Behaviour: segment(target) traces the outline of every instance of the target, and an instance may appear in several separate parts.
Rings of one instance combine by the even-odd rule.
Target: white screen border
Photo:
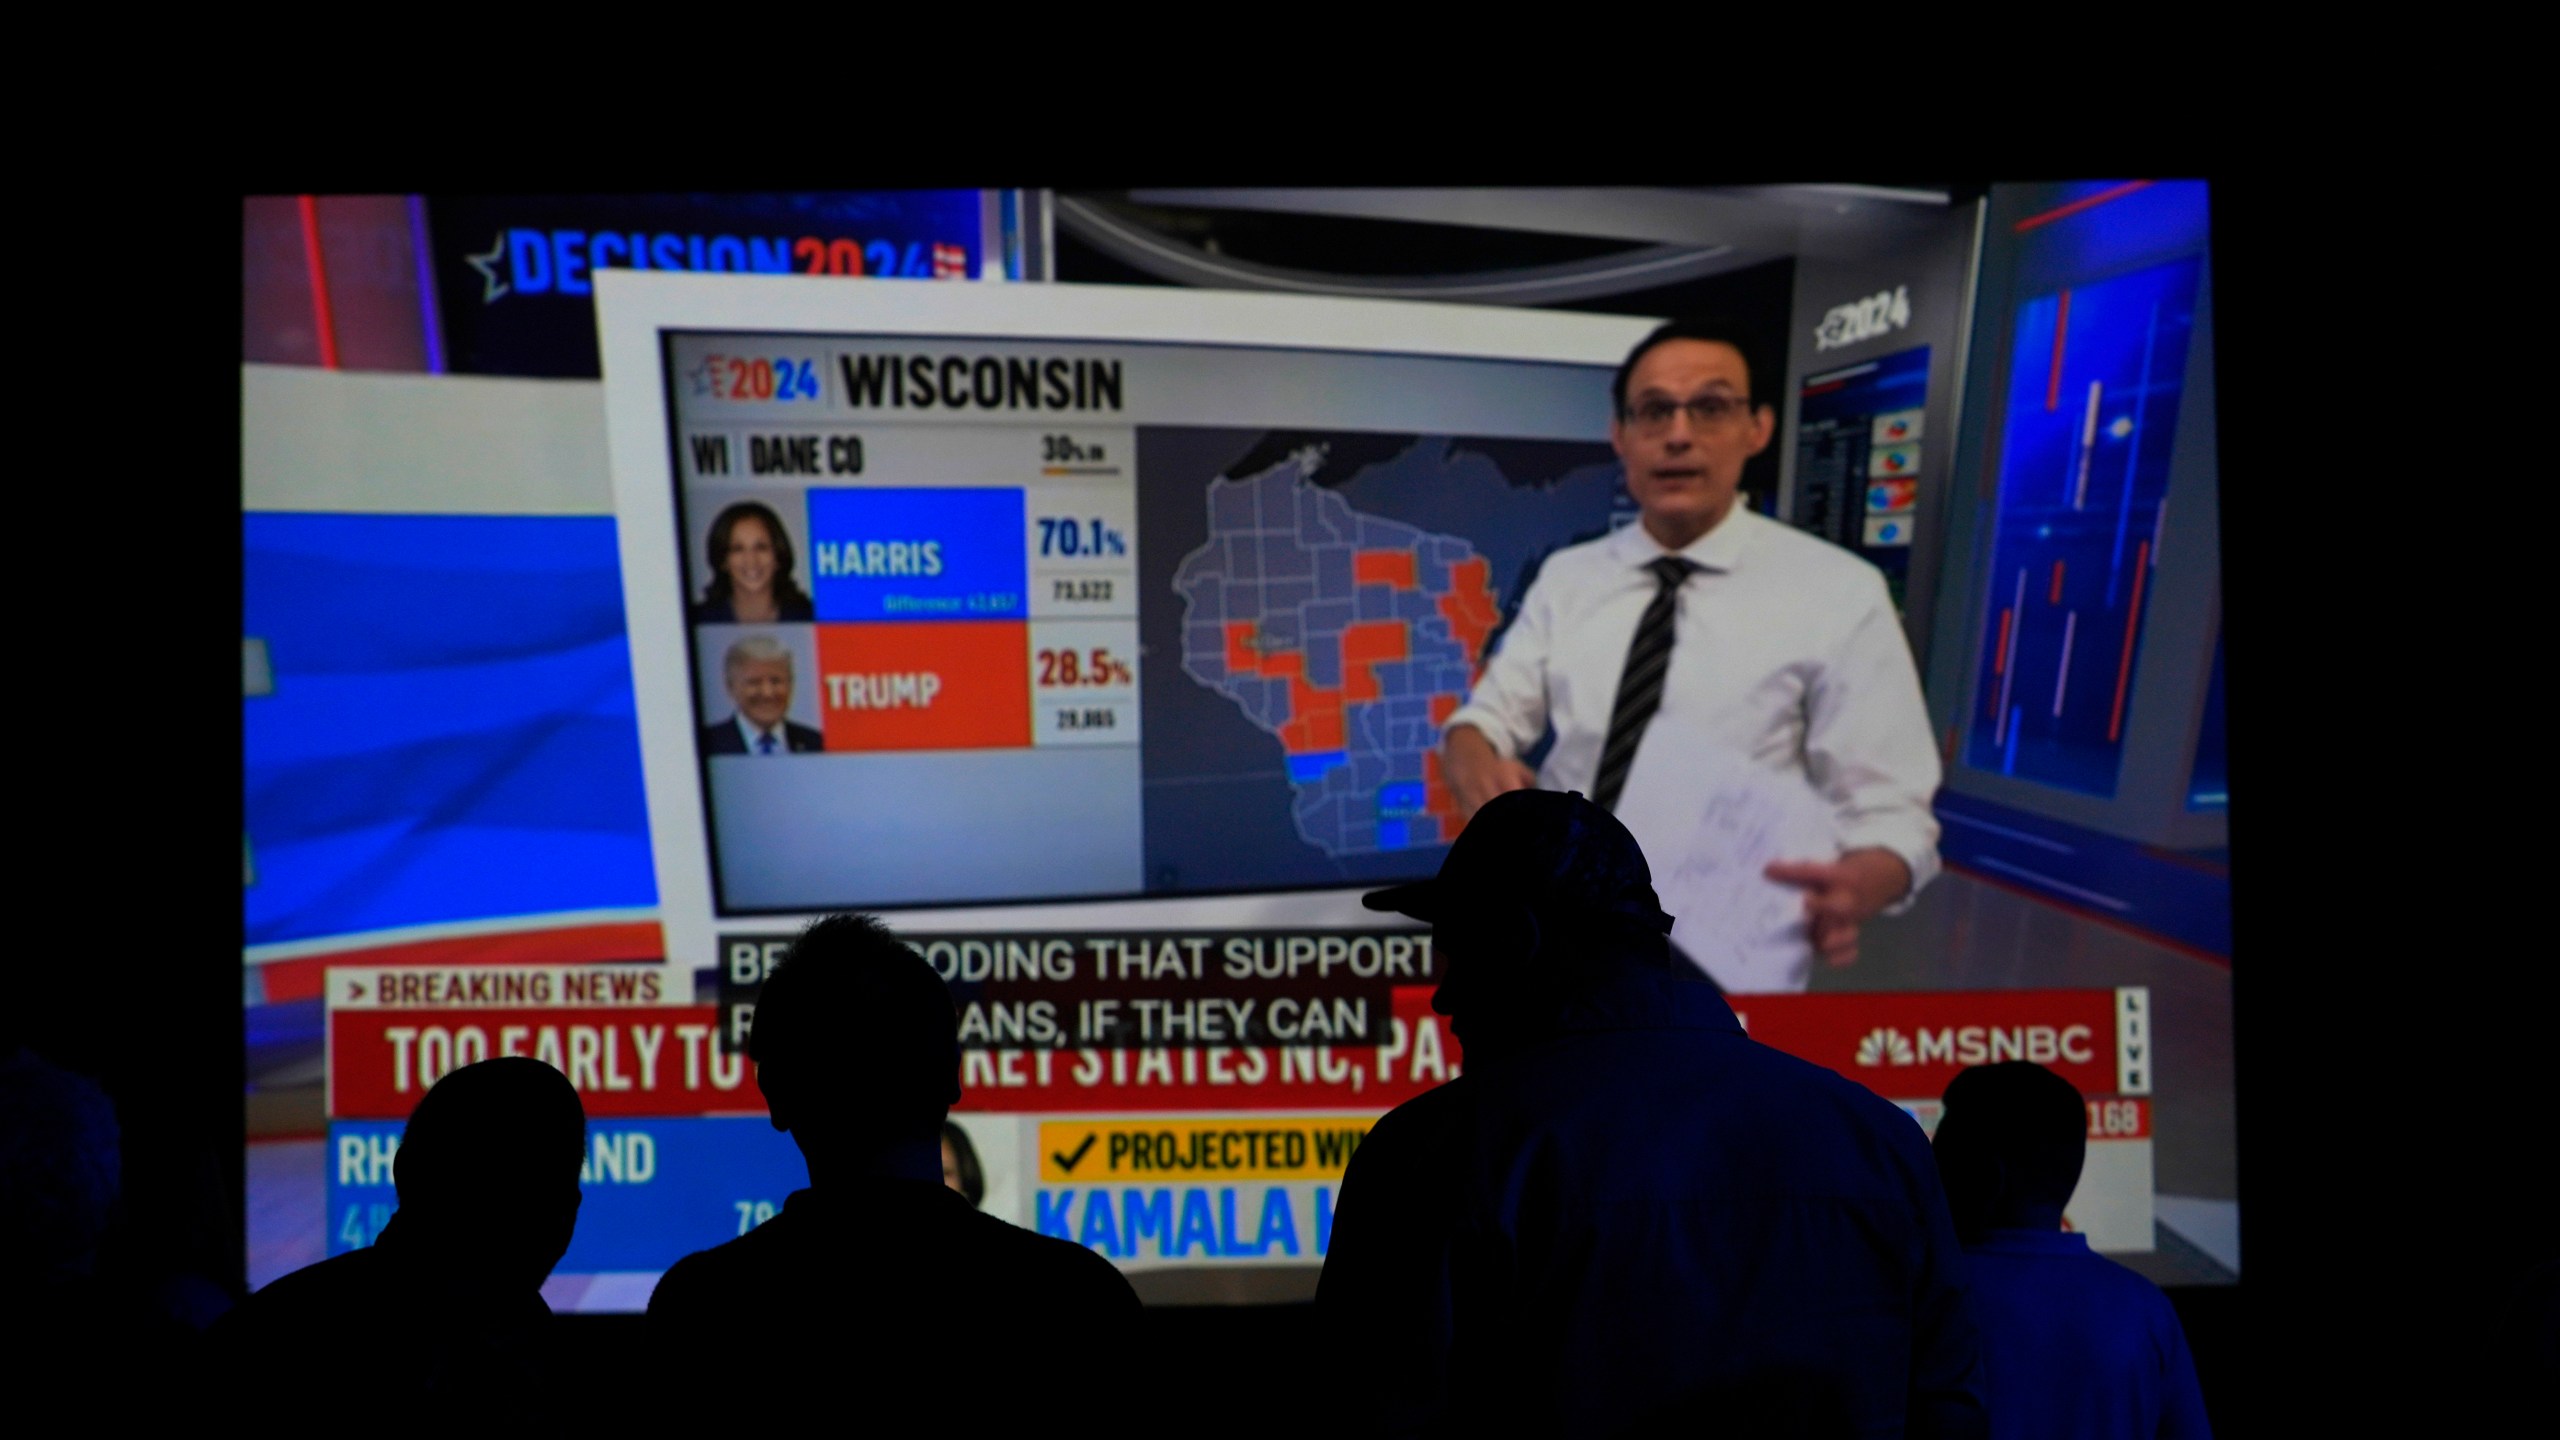
[[[605,270],[594,276],[609,460],[660,919],[670,962],[693,967],[714,963],[718,930],[794,931],[814,915],[717,918],[696,741],[664,362],[666,333],[676,331],[1182,344],[1614,366],[1659,320],[1450,304],[1095,285],[884,282],[866,279]],[[1380,917],[1360,907],[1357,888],[1260,894],[942,908],[881,914],[896,928],[916,931],[1374,926]]]

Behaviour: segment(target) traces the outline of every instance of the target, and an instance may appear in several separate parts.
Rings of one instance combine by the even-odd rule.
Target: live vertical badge
[[[2148,1030],[2149,996],[2147,987],[2122,987],[2117,990],[2117,1042],[2118,1093],[2125,1095],[2148,1095],[2152,1086]]]

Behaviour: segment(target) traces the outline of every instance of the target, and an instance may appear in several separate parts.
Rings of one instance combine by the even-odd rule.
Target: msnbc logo
[[[1859,1066],[1957,1065],[1965,1066],[2021,1060],[2043,1065],[2059,1063],[2086,1065],[2097,1060],[2091,1026],[2023,1025],[2000,1027],[1974,1025],[1920,1030],[1908,1037],[1894,1027],[1879,1027],[1864,1035],[1854,1055]]]
[[[1860,1066],[1873,1067],[1887,1064],[1906,1066],[1914,1063],[1915,1053],[1911,1043],[1898,1029],[1882,1027],[1871,1031],[1860,1040],[1854,1057]]]

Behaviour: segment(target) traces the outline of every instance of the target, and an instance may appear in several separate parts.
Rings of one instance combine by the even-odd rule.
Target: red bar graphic
[[[2061,381],[2071,295],[2069,288],[2060,292],[2045,409],[2050,412],[2057,409]]]
[[[314,195],[297,196],[306,253],[306,264],[312,290],[315,325],[322,366],[335,370],[340,364]]]
[[[328,1113],[334,1118],[398,1119],[407,1116],[433,1080],[448,1068],[492,1056],[523,1053],[553,1065],[571,1078],[590,1117],[758,1114],[766,1109],[745,1056],[721,1053],[715,1036],[722,1019],[716,1006],[705,1004],[605,1008],[560,1006],[507,1009],[337,1009],[327,1013]]]
[[[2119,738],[2126,699],[2135,633],[2142,604],[2150,543],[2144,540],[2138,548],[2135,585],[2132,592],[2108,734],[2111,743]]]
[[[2125,183],[2013,223],[2013,233],[2023,233],[2142,190],[2155,182],[2148,180],[2139,180]]]
[[[1736,995],[1729,1000],[1752,1039],[1839,1073],[1891,1100],[1936,1098],[1965,1066],[2017,1058],[2041,1064],[2061,1075],[2089,1097],[2116,1093],[2116,994],[2109,989],[1986,992]]]
[[[1031,744],[1032,659],[1028,626],[1023,622],[913,621],[827,623],[815,627],[819,661],[818,694],[827,751],[943,750],[1018,748]]]

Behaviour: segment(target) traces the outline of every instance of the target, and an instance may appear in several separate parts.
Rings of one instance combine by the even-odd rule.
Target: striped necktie
[[[1646,567],[1657,579],[1658,589],[1639,622],[1623,670],[1590,799],[1603,808],[1613,810],[1626,782],[1641,736],[1659,707],[1673,641],[1677,594],[1687,577],[1701,567],[1679,556],[1662,556]]]

